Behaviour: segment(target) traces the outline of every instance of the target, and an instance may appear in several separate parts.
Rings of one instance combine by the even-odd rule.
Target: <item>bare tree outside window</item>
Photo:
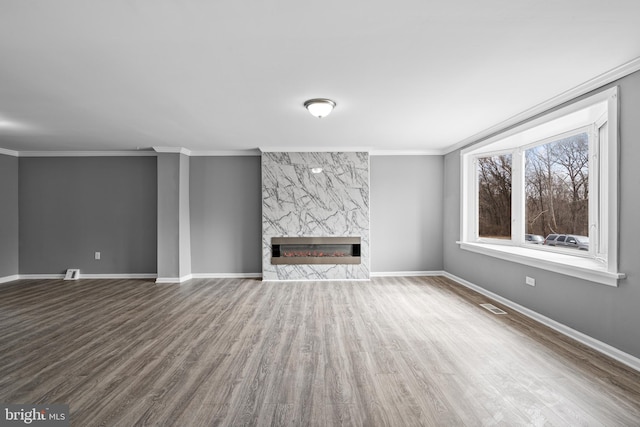
[[[512,156],[508,154],[478,158],[478,224],[479,236],[484,238],[511,239],[511,208],[512,186]]]
[[[546,236],[551,233],[560,234],[572,234],[588,236],[589,204],[589,140],[587,132],[571,136],[526,150],[525,155],[525,221],[526,233]]]

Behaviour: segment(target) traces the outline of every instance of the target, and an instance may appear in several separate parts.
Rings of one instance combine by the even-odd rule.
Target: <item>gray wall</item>
[[[225,156],[221,157],[190,157],[190,173],[191,248],[193,273],[260,273],[262,268],[261,247],[261,159],[257,156]]]
[[[19,241],[19,274],[45,274],[62,273],[68,268],[79,268],[83,274],[113,274],[156,273],[156,226],[157,198],[156,157],[73,157],[69,158],[19,158]],[[96,261],[93,254],[100,250],[102,259]]]
[[[370,156],[371,206],[371,267],[373,272],[430,271],[443,270],[442,236],[443,156]],[[261,224],[261,194],[260,157],[191,157],[190,192],[192,273],[260,273],[262,266],[260,246]],[[406,251],[398,251],[401,245]]]
[[[442,230],[443,218],[443,156],[371,156],[371,267],[372,272],[432,271],[443,270],[443,257],[442,250],[443,234]]]
[[[444,264],[445,270],[497,294],[630,354],[640,358],[640,270],[638,242],[640,242],[640,224],[638,213],[640,209],[640,168],[640,143],[638,139],[640,135],[640,71],[616,82],[620,87],[620,222],[619,253],[620,271],[627,274],[627,279],[621,281],[618,288],[593,283],[461,250],[455,242],[459,240],[460,216],[460,151],[448,154],[445,159],[444,218]],[[524,285],[525,274],[536,278],[536,287]]]
[[[19,223],[18,212],[18,158],[0,154],[0,279],[4,277],[17,275],[19,271],[18,245],[19,239],[18,229]]]

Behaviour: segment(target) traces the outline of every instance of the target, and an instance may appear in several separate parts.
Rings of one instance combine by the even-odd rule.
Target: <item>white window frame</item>
[[[618,280],[626,277],[618,269],[618,87],[613,87],[536,118],[461,151],[461,224],[459,245],[463,249],[612,286],[618,286]],[[590,248],[588,252],[584,251],[554,249],[537,245],[527,245],[524,241],[524,150],[573,134],[589,131],[590,174],[589,187],[589,226]],[[478,201],[477,158],[505,153],[512,153],[512,239],[494,239],[480,238],[478,234]]]

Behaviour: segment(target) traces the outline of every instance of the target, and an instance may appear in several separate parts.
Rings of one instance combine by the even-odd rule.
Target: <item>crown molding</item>
[[[0,148],[0,154],[16,157],[116,157],[120,156],[125,157],[153,157],[160,153],[168,153],[183,154],[192,157],[209,157],[242,156],[248,157],[255,156],[259,156],[264,152],[368,152],[370,156],[425,156],[440,155],[447,154],[441,150],[397,150],[371,149],[366,147],[330,148],[325,147],[311,148],[296,148],[292,147],[270,148],[264,148],[248,150],[205,150],[199,151],[191,150],[181,147],[154,147],[152,151],[20,151],[16,151]]]
[[[183,154],[189,156],[192,154],[191,150],[187,149],[183,147],[164,147],[156,146],[158,147],[153,147],[153,150],[157,153],[168,153]]]
[[[18,153],[18,157],[143,157],[156,156],[157,154],[152,151],[20,151]]]
[[[372,148],[368,147],[330,147],[322,146],[320,147],[308,147],[304,148],[294,147],[259,147],[260,152],[264,153],[267,152],[334,152],[370,152]]]
[[[369,152],[370,156],[436,156],[443,155],[442,150],[373,150]]]
[[[204,156],[209,156],[213,157],[218,156],[224,157],[225,156],[260,156],[260,150],[255,149],[253,150],[223,150],[217,151],[215,150],[191,151],[191,156],[195,157]]]
[[[19,153],[20,152],[11,150],[0,148],[0,154],[2,154],[10,156],[17,157],[19,156]]]
[[[441,154],[445,155],[464,147],[480,141],[490,136],[501,132],[510,127],[525,121],[556,107],[573,100],[592,91],[599,89],[606,85],[640,70],[640,56],[620,66],[610,70],[595,77],[546,101],[532,107],[516,115],[465,139],[445,149]]]

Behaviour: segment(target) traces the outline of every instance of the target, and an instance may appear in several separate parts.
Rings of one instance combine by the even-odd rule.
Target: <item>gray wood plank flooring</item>
[[[517,426],[640,426],[640,374],[542,325],[442,277],[405,277],[401,278],[375,278],[368,282],[262,282],[250,279],[200,279],[177,285],[159,285],[143,280],[24,280],[0,286],[0,403],[69,403],[72,426],[227,426],[252,425],[337,426]],[[506,310],[507,315],[495,315],[478,306],[489,302]]]

